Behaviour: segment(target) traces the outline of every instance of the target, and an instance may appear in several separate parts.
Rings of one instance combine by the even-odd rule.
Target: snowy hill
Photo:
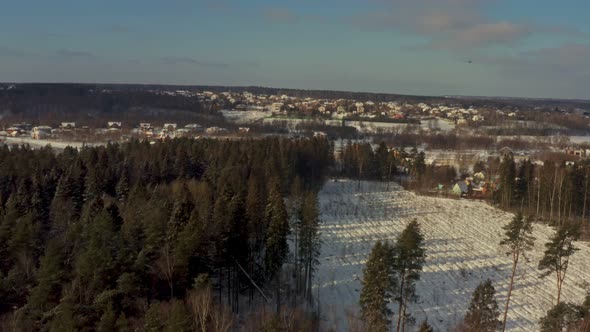
[[[322,249],[319,268],[315,280],[322,287],[314,289],[314,294],[320,293],[320,300],[325,327],[331,327],[346,331],[347,321],[345,310],[358,311],[358,302],[361,286],[360,281],[365,261],[376,240],[394,240],[409,221],[416,218],[421,224],[425,238],[427,260],[417,287],[420,298],[410,311],[419,323],[427,316],[430,324],[438,331],[450,331],[463,317],[474,289],[482,281],[490,277],[496,289],[499,304],[502,310],[510,277],[511,261],[499,244],[503,234],[502,226],[509,222],[514,216],[481,202],[417,196],[394,184],[387,191],[386,184],[380,183],[362,182],[359,190],[355,181],[327,182],[320,194]],[[529,255],[530,262],[522,261],[519,265],[508,316],[507,331],[535,331],[539,329],[538,321],[555,302],[556,286],[552,275],[541,280],[537,265],[544,251],[544,244],[552,233],[552,229],[543,225],[534,225],[535,247]],[[590,246],[586,243],[576,243],[580,250],[572,258],[562,292],[562,300],[581,303],[590,284]]]

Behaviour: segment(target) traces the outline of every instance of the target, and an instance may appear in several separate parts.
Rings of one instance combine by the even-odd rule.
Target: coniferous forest
[[[152,144],[136,141],[78,150],[68,148],[60,152],[47,148],[36,150],[23,146],[3,147],[0,153],[0,301],[1,329],[35,331],[161,331],[228,331],[247,302],[250,307],[260,303],[273,310],[298,302],[311,302],[311,282],[319,246],[317,198],[316,194],[333,162],[332,148],[325,139],[292,140],[269,138],[257,140],[198,140],[178,139]],[[281,323],[271,319],[253,319],[251,331]],[[288,261],[295,267],[287,276],[281,273],[281,266]]]

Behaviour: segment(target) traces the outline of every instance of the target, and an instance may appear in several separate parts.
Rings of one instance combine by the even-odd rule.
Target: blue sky
[[[435,95],[451,94],[567,98],[590,98],[590,2],[585,0],[315,0],[270,1],[266,0],[112,0],[90,1],[0,0],[0,81],[33,82],[84,82],[249,85],[312,89],[325,89]]]

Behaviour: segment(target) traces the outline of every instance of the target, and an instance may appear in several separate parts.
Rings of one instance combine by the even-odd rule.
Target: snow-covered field
[[[503,309],[509,281],[511,261],[499,243],[503,236],[502,227],[514,216],[481,202],[417,196],[394,184],[387,191],[385,183],[362,182],[359,191],[356,181],[327,182],[320,194],[322,249],[319,266],[315,280],[321,288],[314,290],[314,294],[320,293],[320,302],[326,326],[334,327],[338,330],[346,330],[345,310],[358,310],[358,300],[361,287],[360,280],[365,261],[376,240],[394,240],[409,221],[415,218],[421,223],[427,251],[426,263],[417,287],[420,300],[411,307],[411,312],[418,323],[426,317],[436,331],[450,331],[463,317],[474,289],[482,281],[490,277],[496,289],[499,306]],[[530,262],[520,261],[508,316],[507,329],[511,331],[538,331],[538,321],[552,305],[555,300],[556,288],[552,275],[540,280],[537,265],[544,251],[544,244],[552,233],[552,229],[543,225],[535,225],[534,234],[536,238],[535,247],[528,255]],[[590,246],[586,243],[576,243],[580,250],[573,256],[563,288],[562,300],[581,303],[590,284]]]
[[[34,148],[42,148],[50,144],[54,149],[60,149],[62,150],[69,146],[76,148],[81,148],[84,146],[97,146],[107,144],[105,143],[95,143],[68,141],[55,140],[45,139],[33,139],[29,137],[4,137],[3,143],[11,145],[12,144],[16,144],[20,145],[27,144]]]
[[[240,124],[247,124],[255,122],[261,120],[270,116],[271,115],[269,112],[259,111],[239,111],[225,110],[221,110],[222,115],[228,120]]]

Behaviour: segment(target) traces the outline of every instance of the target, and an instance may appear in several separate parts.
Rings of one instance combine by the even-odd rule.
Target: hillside
[[[463,317],[474,289],[482,281],[490,277],[495,287],[499,304],[503,308],[509,280],[511,261],[499,244],[503,234],[502,226],[511,219],[512,215],[477,201],[455,200],[417,196],[393,184],[388,192],[384,183],[363,182],[359,191],[355,181],[327,182],[320,194],[321,216],[322,251],[316,281],[322,288],[313,290],[315,295],[319,290],[324,324],[342,330],[347,323],[344,308],[356,312],[361,286],[360,282],[365,261],[375,241],[380,240],[394,240],[409,221],[415,218],[420,222],[426,239],[427,260],[417,287],[420,298],[410,309],[418,323],[427,317],[430,324],[438,331],[450,330]],[[555,287],[553,278],[540,279],[537,265],[544,251],[544,244],[552,233],[551,228],[543,225],[534,225],[535,247],[528,257],[530,261],[520,263],[517,274],[508,317],[507,331],[538,331],[538,321],[555,302]],[[590,246],[585,243],[577,243],[580,250],[573,256],[564,285],[562,300],[579,303],[583,300],[590,278]]]

